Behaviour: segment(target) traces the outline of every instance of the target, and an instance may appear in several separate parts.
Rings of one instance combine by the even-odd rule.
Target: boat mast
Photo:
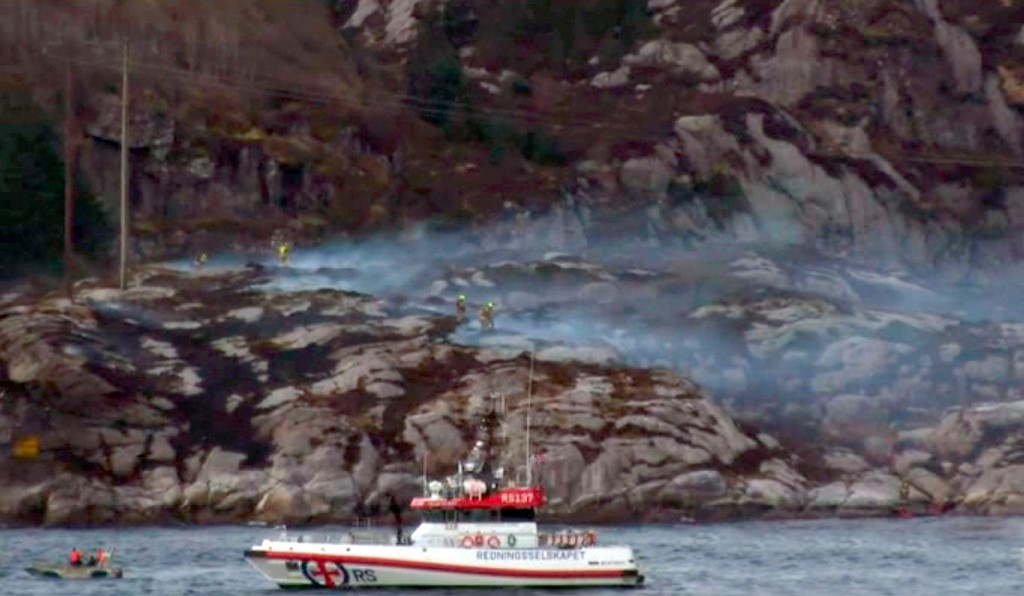
[[[425,447],[422,458],[423,462],[423,474],[422,479],[423,495],[424,497],[429,496],[428,484],[427,471],[427,452]]]
[[[528,394],[525,433],[526,467],[526,487],[532,486],[532,459],[530,449],[531,416],[532,400],[532,385],[534,366],[535,348],[531,352],[530,365],[528,383]]]

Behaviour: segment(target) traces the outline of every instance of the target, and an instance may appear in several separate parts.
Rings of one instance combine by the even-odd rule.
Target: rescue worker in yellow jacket
[[[457,320],[461,324],[465,320],[466,316],[467,308],[466,297],[464,294],[460,294],[457,299],[455,305],[455,312]]]
[[[482,331],[490,331],[494,330],[494,321],[493,319],[495,306],[493,302],[488,302],[480,309],[479,314],[480,327]]]

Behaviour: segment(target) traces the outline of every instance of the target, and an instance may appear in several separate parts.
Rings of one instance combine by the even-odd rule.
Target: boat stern
[[[639,560],[634,550],[630,547],[622,547],[627,551],[626,564],[624,568],[622,577],[624,586],[640,587],[644,584],[645,578],[640,567]]]

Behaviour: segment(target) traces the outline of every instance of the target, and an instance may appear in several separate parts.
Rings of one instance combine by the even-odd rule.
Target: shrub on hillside
[[[469,98],[469,89],[457,52],[445,32],[443,15],[436,11],[423,20],[417,44],[406,66],[406,84],[409,103],[416,109],[423,120],[442,127],[451,132],[461,112],[465,111]]]
[[[571,2],[556,0],[508,0],[489,12],[480,22],[481,52],[505,65],[528,75],[537,70],[552,68],[557,70],[580,68],[595,54],[604,62],[615,63],[638,41],[648,36],[654,28],[646,0],[578,0]]]
[[[566,159],[557,140],[549,134],[506,114],[500,114],[478,106],[478,99],[474,97],[473,88],[464,73],[450,30],[453,17],[445,9],[426,16],[423,20],[417,45],[407,63],[406,74],[408,101],[417,111],[422,119],[443,128],[450,141],[480,142],[489,149],[491,162],[499,163],[510,149],[516,151],[525,159],[534,163],[559,165],[565,163]],[[519,82],[519,93],[530,94],[529,84],[524,79]]]
[[[21,108],[12,108],[11,102],[3,102],[0,116],[0,276],[12,276],[34,266],[41,266],[53,272],[60,270],[63,245],[64,174],[63,162],[57,152],[58,140],[51,126],[34,111]],[[79,179],[77,186],[74,231],[75,251],[79,255],[96,256],[111,236],[111,229],[99,204]]]

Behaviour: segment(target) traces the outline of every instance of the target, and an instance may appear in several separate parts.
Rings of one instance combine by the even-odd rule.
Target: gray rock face
[[[124,397],[112,409],[93,402],[92,428],[61,421],[43,438],[47,444],[60,445],[104,471],[95,477],[68,471],[0,489],[0,512],[9,520],[42,513],[47,523],[150,522],[176,518],[200,522],[250,519],[292,523],[347,519],[356,503],[381,503],[391,495],[404,501],[420,491],[420,464],[445,474],[466,451],[465,434],[487,395],[497,389],[506,392],[509,444],[521,444],[527,368],[520,351],[494,351],[484,359],[473,349],[425,340],[441,319],[424,316],[397,316],[359,301],[324,292],[291,295],[261,294],[249,290],[258,274],[191,277],[160,271],[166,290],[119,299],[135,317],[162,317],[190,301],[191,292],[222,284],[203,314],[205,341],[197,344],[179,329],[150,330],[141,337],[98,324],[88,308],[54,310],[45,299],[33,308],[5,311],[0,325],[21,331],[0,341],[0,353],[12,353],[16,346],[35,345],[58,365],[20,367],[14,391],[48,381],[56,384],[58,407],[79,407],[77,384],[94,377]],[[537,351],[532,442],[546,457],[538,475],[548,485],[553,510],[571,515],[582,511],[618,515],[627,500],[635,508],[657,502],[684,509],[726,497],[730,483],[721,471],[765,444],[778,445],[769,435],[754,439],[693,385],[672,374],[608,366],[619,356],[597,348],[547,347]],[[783,467],[751,484],[760,497],[787,508],[798,500],[774,485],[789,474]],[[66,342],[84,335],[106,350],[92,350],[87,358],[60,360]],[[607,283],[604,274],[586,263],[561,260],[560,268]],[[202,393],[183,392],[175,370],[194,370]],[[91,330],[81,335],[62,335],[51,326],[58,318]],[[522,457],[509,453],[505,464],[512,474],[522,474]]]
[[[645,43],[633,54],[628,55],[623,58],[623,64],[633,67],[664,68],[678,75],[691,75],[701,81],[707,82],[717,80],[720,76],[717,68],[709,62],[703,53],[696,47],[690,44],[682,43],[674,43],[663,40],[656,40]]]
[[[835,482],[813,489],[808,495],[808,509],[812,511],[823,510],[829,510],[834,511],[842,506],[850,498],[850,489],[844,482]]]
[[[629,84],[631,69],[627,66],[623,66],[613,71],[603,72],[595,75],[590,84],[595,87],[603,89],[614,89],[623,87]]]
[[[891,474],[876,472],[871,472],[860,478],[850,486],[850,495],[842,504],[843,508],[855,510],[861,509],[876,510],[892,509],[899,505],[899,479]]]
[[[726,481],[717,470],[698,470],[681,474],[670,481],[662,488],[658,496],[664,503],[691,506],[715,500],[725,496],[728,488]]]

